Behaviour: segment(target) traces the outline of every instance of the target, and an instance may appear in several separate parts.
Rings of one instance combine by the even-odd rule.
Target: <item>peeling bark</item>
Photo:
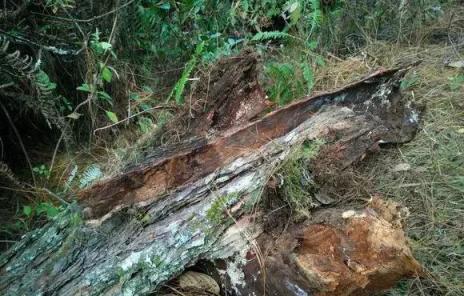
[[[226,271],[229,276],[237,280],[245,276],[241,270],[233,267],[234,258],[245,258],[243,252],[256,244],[254,240],[263,230],[250,214],[269,178],[280,164],[303,142],[324,138],[330,147],[339,147],[338,153],[345,166],[357,160],[373,145],[386,142],[405,142],[412,138],[417,128],[419,111],[403,100],[399,92],[399,82],[406,70],[397,69],[379,72],[339,90],[304,99],[253,122],[224,131],[210,139],[204,138],[161,151],[141,165],[129,169],[120,176],[103,181],[79,194],[79,206],[69,210],[44,227],[28,234],[8,252],[0,257],[0,294],[5,295],[146,295],[157,290],[160,286],[200,260],[226,259],[231,268]],[[80,219],[80,207],[86,216]]]

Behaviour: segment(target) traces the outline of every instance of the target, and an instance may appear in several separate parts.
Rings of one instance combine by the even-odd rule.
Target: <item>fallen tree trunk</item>
[[[163,150],[140,165],[131,168],[121,175],[101,182],[78,194],[79,206],[75,206],[44,227],[28,234],[17,244],[0,258],[0,291],[2,295],[146,295],[157,290],[165,283],[178,275],[188,267],[202,260],[231,262],[238,253],[246,257],[247,251],[257,246],[255,240],[262,232],[261,224],[249,216],[269,178],[302,142],[320,139],[325,141],[328,149],[322,149],[318,157],[336,159],[341,168],[363,157],[367,150],[378,143],[399,143],[411,140],[417,128],[419,112],[401,98],[399,84],[406,70],[397,69],[379,72],[339,90],[304,99],[253,122],[226,130],[211,139],[203,138]],[[243,280],[240,287],[231,289],[234,293],[246,295],[267,288],[250,286]],[[239,267],[224,271],[235,282],[242,278]],[[313,230],[307,230],[304,238],[310,241]],[[299,284],[306,279],[296,272]],[[401,276],[413,273],[409,267]],[[294,289],[293,295],[305,295]],[[307,283],[308,289],[319,289]],[[261,262],[260,267],[265,269],[267,265]]]

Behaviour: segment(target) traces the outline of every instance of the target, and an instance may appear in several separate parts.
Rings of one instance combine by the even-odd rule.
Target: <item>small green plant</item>
[[[113,52],[111,43],[107,42],[101,40],[101,34],[97,27],[97,30],[92,34],[90,42],[90,46],[93,52],[98,56],[102,56],[108,53],[109,53],[114,57],[116,57],[115,53]]]
[[[275,102],[280,105],[284,105],[296,99],[298,99],[302,96],[310,93],[314,85],[314,73],[311,65],[307,63],[303,63],[299,65],[296,65],[292,63],[279,63],[276,62],[268,64],[265,68],[265,73],[270,81],[267,89],[269,97]]]
[[[209,221],[214,224],[218,224],[222,222],[223,220],[227,215],[225,211],[232,201],[235,201],[238,197],[239,196],[235,193],[230,193],[232,194],[225,195],[218,198],[213,202],[209,210],[207,211],[206,216]]]
[[[94,103],[101,105],[99,109],[103,109],[108,120],[116,124],[119,120],[115,112],[107,110],[113,106],[113,98],[106,92],[104,87],[105,83],[111,83],[114,74],[119,75],[114,68],[108,65],[110,58],[116,58],[116,55],[112,48],[111,43],[101,40],[101,34],[97,27],[95,32],[92,34],[90,42],[90,48],[93,54],[94,62],[90,64],[96,65],[91,70],[95,73],[93,76],[93,81],[84,83],[77,87],[77,90],[88,94],[92,98],[97,97],[98,101]],[[80,117],[79,115],[70,118],[76,119]]]
[[[204,49],[205,42],[200,42],[197,46],[193,55],[186,65],[182,73],[180,78],[175,85],[172,91],[167,100],[168,102],[173,96],[177,104],[184,103],[183,93],[188,80],[193,70],[197,64],[198,60]]]
[[[409,75],[401,80],[400,87],[403,91],[404,90],[408,89],[416,85],[420,80],[420,79],[416,72],[414,72],[410,75]]]
[[[57,207],[53,204],[49,202],[42,202],[42,203],[30,205],[27,205],[23,207],[23,213],[26,218],[31,219],[35,216],[38,216],[43,215],[48,219],[52,219],[58,215],[61,209],[60,207]]]
[[[81,189],[89,186],[94,182],[101,178],[103,174],[99,166],[95,164],[92,164],[83,172],[79,180],[79,186]]]
[[[464,75],[462,74],[458,74],[454,76],[448,78],[449,82],[449,86],[452,91],[455,91],[461,88],[464,82]]]
[[[291,157],[283,164],[276,175],[281,179],[282,183],[279,192],[282,197],[288,204],[290,208],[298,214],[294,217],[303,216],[309,216],[309,212],[317,203],[314,202],[313,197],[316,192],[317,187],[312,178],[309,166],[309,161],[315,157],[324,143],[322,140],[317,140],[313,141],[306,141],[292,153]]]
[[[294,98],[294,93],[301,90],[302,86],[300,82],[294,79],[295,75],[295,69],[293,65],[289,63],[271,63],[265,67],[265,72],[272,82],[271,83],[269,89],[268,87],[269,96],[271,99],[280,105],[284,105],[293,100]]]
[[[50,172],[48,167],[46,164],[43,164],[33,167],[33,173],[40,177],[47,178],[47,180],[50,176]]]

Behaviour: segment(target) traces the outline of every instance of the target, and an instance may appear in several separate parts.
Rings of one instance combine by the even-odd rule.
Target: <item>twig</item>
[[[2,138],[0,136],[0,159],[3,159],[4,146]]]
[[[84,32],[78,23],[74,20],[73,21],[73,22],[76,27],[81,34],[84,41],[85,39],[86,41],[86,36]],[[70,17],[71,17],[70,13],[63,7],[64,12]]]
[[[29,0],[23,2],[21,5],[22,6],[16,5],[17,9],[13,11],[9,12],[7,11],[6,7],[6,3],[4,3],[4,6],[3,13],[0,13],[0,21],[14,21],[22,14],[26,11],[30,3],[32,2]]]
[[[80,50],[68,49],[70,50],[55,47],[51,46],[43,45],[28,39],[19,35],[14,35],[7,32],[1,29],[0,28],[0,33],[5,35],[15,40],[19,43],[25,44],[27,45],[31,45],[31,44],[38,47],[57,55],[76,55],[80,54],[83,49],[84,48],[78,49]]]
[[[327,56],[328,56],[340,62],[344,61],[344,60],[338,57],[332,53],[331,52],[327,52]]]
[[[0,186],[0,189],[8,190],[18,192],[36,194],[41,190],[53,197],[63,204],[70,206],[69,205],[71,204],[59,196],[48,189],[43,187],[38,188],[26,183],[23,184],[26,185],[25,188],[30,188],[30,190],[23,189],[13,188],[8,187]]]
[[[9,240],[0,240],[0,243],[16,243],[19,241]]]
[[[141,111],[128,117],[110,125],[105,126],[94,130],[94,135],[98,131],[104,130],[115,126],[120,124],[121,123],[129,120],[135,117],[144,113],[147,113],[154,110],[159,109],[175,109],[175,107],[171,106],[156,106],[145,110]]]
[[[188,296],[186,295],[177,289],[173,287],[168,285],[163,285],[166,287],[170,289],[176,293],[181,296]]]
[[[0,85],[0,89],[6,88],[14,85],[14,83],[12,82],[8,82],[10,83],[7,83]]]
[[[108,39],[108,43],[112,44],[113,48],[114,46],[114,45],[112,41],[112,40],[114,36],[115,31],[117,22],[118,20],[118,14],[116,14],[114,19],[111,32]],[[119,6],[119,2],[118,0],[118,4]]]
[[[36,180],[34,174],[32,165],[29,157],[21,137],[12,120],[5,106],[0,102],[0,106],[2,109],[7,119],[17,138],[19,143],[27,162],[30,169],[31,174],[34,185],[36,186]]]
[[[48,194],[56,199],[63,204],[64,204],[68,206],[71,204],[59,196],[48,189],[43,187],[41,188],[37,188],[44,191]]]
[[[58,140],[54,150],[50,166],[49,172],[51,173],[53,169],[56,156],[62,140],[63,140],[66,131],[66,127],[62,132],[59,139]]]

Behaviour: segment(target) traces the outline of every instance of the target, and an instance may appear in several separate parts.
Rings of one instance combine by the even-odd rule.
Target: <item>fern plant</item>
[[[268,80],[268,86],[266,89],[271,100],[281,105],[287,104],[293,100],[298,99],[302,96],[310,93],[314,85],[314,73],[310,64],[306,62],[298,63],[282,63],[273,62],[265,66],[265,74]]]
[[[79,186],[81,189],[89,186],[103,176],[101,169],[98,165],[94,164],[91,164],[81,175],[79,181]]]
[[[4,178],[5,179],[10,183],[18,187],[22,187],[21,183],[17,178],[8,165],[4,162],[0,161],[0,178]]]
[[[293,36],[287,33],[278,31],[267,31],[263,32],[259,32],[254,35],[251,39],[253,41],[262,41],[271,40],[284,39],[293,37]]]
[[[33,112],[40,113],[46,121],[50,127],[54,126],[62,129],[65,125],[59,110],[65,104],[69,105],[68,101],[56,92],[57,85],[51,81],[47,74],[41,68],[41,58],[35,60],[27,54],[22,54],[20,50],[10,50],[10,41],[4,36],[0,36],[0,77],[10,85],[11,93],[9,106],[12,108],[18,108],[24,106]],[[29,89],[24,89],[24,81],[29,83]]]
[[[190,60],[186,65],[182,73],[180,78],[175,85],[169,96],[167,100],[168,102],[173,96],[177,104],[182,104],[184,100],[182,96],[186,85],[189,78],[193,70],[197,64],[198,60],[204,49],[205,44],[206,43],[202,42],[196,46],[195,52]]]

